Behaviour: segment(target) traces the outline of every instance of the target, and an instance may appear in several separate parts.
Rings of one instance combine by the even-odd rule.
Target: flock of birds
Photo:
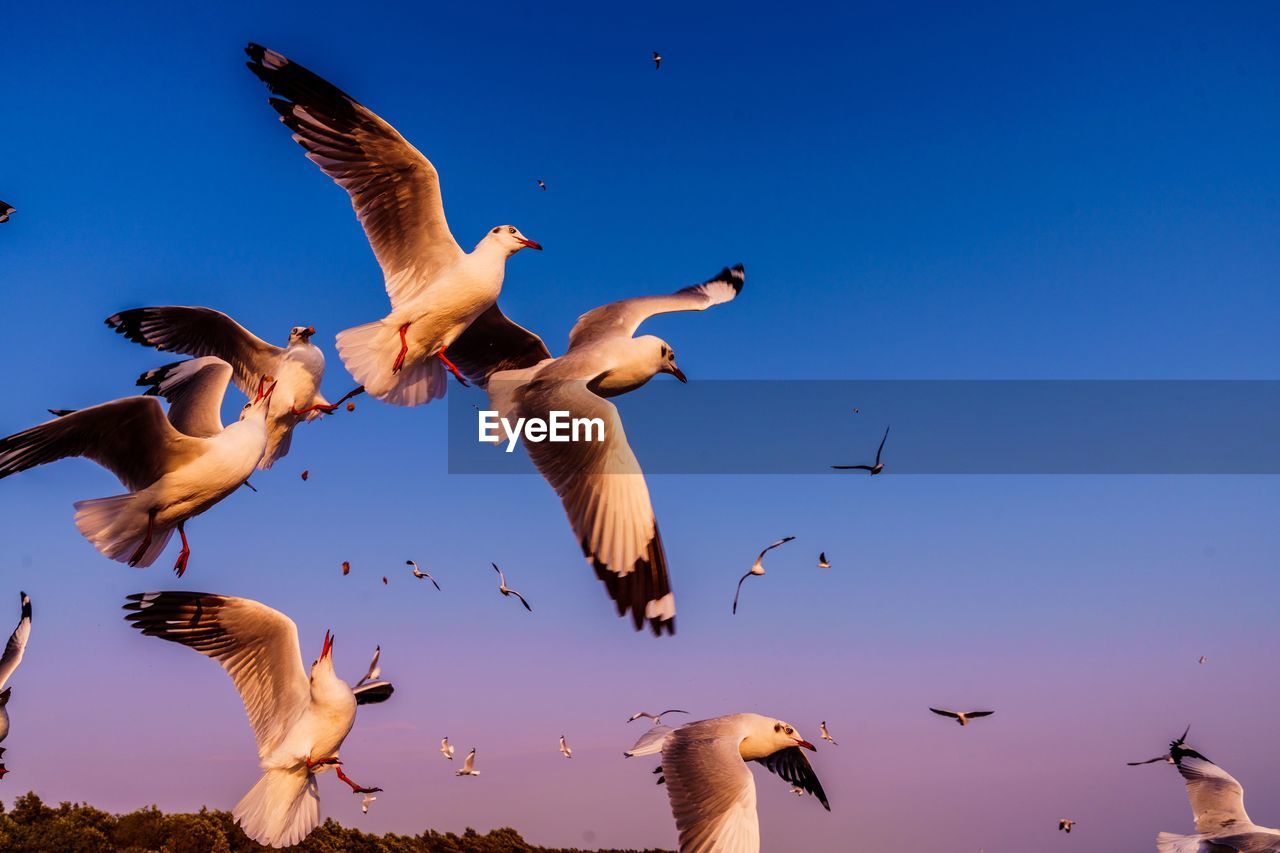
[[[275,51],[250,43],[247,66],[271,91],[269,102],[310,160],[347,192],[384,275],[390,311],[382,318],[338,332],[336,349],[358,385],[331,404],[320,390],[326,365],[312,326],[293,326],[283,347],[269,344],[224,313],[207,307],[159,306],[120,311],[105,323],[131,342],[189,357],[145,372],[136,382],[145,393],[77,410],[50,410],[53,419],[0,440],[0,478],[68,457],[87,457],[117,476],[125,492],[75,503],[77,529],[103,556],[134,566],[151,566],[177,531],[182,543],[173,568],[181,578],[192,557],[185,526],[288,454],[296,426],[333,413],[361,392],[393,405],[418,406],[444,396],[450,379],[483,388],[502,417],[544,417],[554,409],[604,420],[604,441],[526,444],[534,464],[561,499],[573,532],[620,615],[658,635],[674,633],[676,610],[663,546],[645,480],[610,398],[637,389],[662,372],[686,382],[668,342],[636,332],[646,319],[662,313],[700,311],[735,299],[746,281],[741,264],[675,293],[627,299],[590,310],[573,326],[565,353],[555,358],[537,335],[510,320],[497,305],[508,260],[522,250],[543,248],[512,225],[496,225],[466,253],[448,230],[436,167],[388,123],[332,84]],[[285,614],[254,600],[201,592],[169,591],[129,595],[125,620],[143,634],[187,646],[218,662],[233,680],[254,732],[262,775],[234,807],[233,816],[251,839],[276,848],[300,843],[320,822],[318,776],[331,769],[368,810],[382,788],[358,784],[346,772],[339,752],[361,705],[387,701],[395,687],[381,676],[379,645],[364,676],[351,686],[334,672],[334,637],[326,631],[319,655],[305,667],[296,626]],[[830,810],[829,800],[805,752],[817,750],[791,724],[755,713],[733,714],[671,727],[662,718],[687,710],[632,714],[651,723],[624,756],[658,756],[657,779],[666,789],[683,851],[758,851],[760,840],[752,762],[759,764]],[[1166,761],[1182,773],[1196,822],[1195,835],[1159,834],[1156,847],[1164,853],[1280,853],[1280,831],[1255,825],[1244,811],[1242,786],[1225,771],[1185,744],[1189,728],[1165,754],[1133,765]],[[31,631],[32,601],[22,593],[20,620],[0,659],[0,743],[9,733],[8,682],[21,662]],[[765,574],[764,556],[795,538],[789,535],[768,545],[738,582],[731,610],[736,614],[744,581]],[[236,422],[224,425],[219,414],[229,384],[248,398]],[[928,709],[963,726],[994,712]],[[831,466],[881,475],[887,427],[871,464]],[[496,563],[499,593],[533,609]],[[473,747],[455,776],[480,776]],[[414,578],[440,583],[413,560],[407,561]],[[445,736],[439,752],[451,762],[456,750]],[[558,752],[570,760],[574,752],[562,734]],[[820,740],[837,745],[823,719]],[[1062,818],[1057,829],[1069,834],[1076,821]],[[15,209],[0,201],[0,223]],[[817,567],[832,568],[824,551]],[[653,51],[655,71],[664,58]]]

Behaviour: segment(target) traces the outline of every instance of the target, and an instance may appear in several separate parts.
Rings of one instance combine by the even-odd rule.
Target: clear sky
[[[0,40],[5,69],[0,196],[19,210],[0,230],[5,389],[0,434],[43,420],[45,407],[79,407],[130,393],[135,375],[165,358],[110,334],[101,319],[124,307],[172,303],[216,306],[278,343],[294,324],[315,324],[329,360],[330,397],[350,387],[332,346],[333,333],[386,312],[380,274],[344,194],[304,159],[242,64],[245,41],[261,41],[325,75],[393,123],[439,166],[451,226],[465,247],[506,221],[547,247],[511,260],[502,305],[559,351],[577,314],[613,298],[680,287],[740,260],[749,274],[741,299],[703,315],[663,317],[646,328],[670,340],[691,379],[1276,378],[1280,308],[1279,11],[1265,3],[1109,5],[688,4],[330,4],[304,4],[19,4],[6,10]],[[1240,778],[1257,822],[1280,822],[1275,679],[1279,483],[1270,477],[662,476],[650,480],[680,607],[678,636],[656,640],[615,618],[546,484],[536,478],[448,475],[444,405],[403,411],[362,398],[357,411],[299,429],[289,458],[189,526],[195,555],[182,582],[164,566],[134,571],[97,555],[73,528],[71,502],[119,492],[109,473],[74,460],[0,482],[0,631],[17,619],[17,590],[32,594],[36,619],[27,659],[15,677],[3,800],[29,789],[110,809],[231,807],[257,776],[252,737],[229,679],[192,651],[138,636],[120,618],[126,593],[175,587],[254,597],[291,615],[309,656],[333,628],[340,674],[357,679],[377,642],[396,697],[362,711],[342,755],[353,778],[386,788],[367,817],[332,775],[322,779],[324,813],[377,832],[513,825],[536,843],[674,847],[675,827],[648,760],[622,760],[640,725],[622,722],[638,708],[686,707],[699,717],[754,709],[792,722],[813,739],[823,718],[840,744],[813,757],[833,813],[757,772],[765,849],[1150,850],[1156,830],[1191,830],[1184,790],[1171,767],[1123,765],[1155,754],[1190,721],[1193,743]],[[776,553],[731,617],[733,586],[763,544],[788,533],[799,539]],[[435,750],[440,736],[479,750],[481,778],[457,779]],[[927,713],[929,704],[996,708],[997,716],[964,730]],[[495,592],[490,560],[534,603],[532,615]],[[402,571],[412,557],[438,575],[440,594]],[[832,453],[849,447],[846,423],[831,423]],[[1070,838],[1054,831],[1062,816],[1080,821]],[[555,750],[562,733],[576,750],[570,763]]]

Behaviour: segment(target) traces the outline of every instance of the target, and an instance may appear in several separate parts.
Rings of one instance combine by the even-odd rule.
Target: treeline
[[[247,838],[227,812],[204,809],[194,814],[163,814],[155,806],[116,816],[84,804],[62,803],[56,807],[46,805],[33,791],[17,798],[8,811],[0,801],[0,851],[7,853],[218,853],[260,852],[268,849]],[[527,844],[516,830],[504,827],[482,835],[469,828],[461,835],[428,830],[419,835],[375,835],[348,828],[329,818],[294,850],[309,853],[582,853],[576,850],[557,850]]]

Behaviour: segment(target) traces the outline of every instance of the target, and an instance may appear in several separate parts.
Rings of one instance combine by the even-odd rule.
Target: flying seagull
[[[652,51],[652,60],[655,66],[655,70],[659,70],[663,58],[658,51]]]
[[[801,749],[816,749],[785,722],[756,714],[736,714],[690,723],[667,733],[657,748],[643,754],[661,753],[661,769],[677,828],[682,851],[733,851],[737,853],[753,853],[761,849],[754,777],[747,762],[757,761],[788,783],[816,796],[826,810],[831,809],[821,784]]]
[[[320,654],[307,670],[302,664],[296,625],[284,614],[253,600],[205,593],[169,591],[128,595],[126,621],[146,635],[185,645],[219,662],[233,681],[243,701],[257,742],[261,778],[233,809],[233,817],[251,839],[275,848],[299,844],[320,822],[317,774],[332,767],[354,793],[369,794],[382,789],[360,786],[345,775],[338,751],[354,723],[357,705],[385,700],[375,691],[349,687],[334,671],[332,636],[327,631]]]
[[[1059,831],[1063,831],[1069,834],[1076,821],[1069,819],[1063,818],[1058,821],[1058,827]]]
[[[380,645],[375,648],[375,652],[366,673],[357,683],[353,689],[361,696],[366,697],[366,702],[379,702],[384,701],[391,696],[395,689],[391,682],[381,679],[380,658]]]
[[[536,183],[541,190],[546,191],[547,187],[545,183],[542,179],[537,179]]]
[[[949,710],[933,708],[928,709],[939,715],[955,719],[960,726],[967,726],[971,720],[992,715],[994,711],[977,711],[957,712]]]
[[[879,475],[884,468],[881,458],[882,453],[889,430],[887,426],[877,451],[874,465],[836,465],[830,466],[834,469],[843,470],[851,470],[855,469],[868,471],[871,476]]]
[[[795,539],[795,536],[787,536],[767,546],[758,556],[748,572],[741,577],[738,583],[732,608],[732,613],[736,615],[736,609],[742,585],[747,578],[753,575],[761,576],[765,574],[765,570],[762,564],[762,560],[769,551]]]
[[[492,563],[491,564],[500,577],[500,584],[499,591],[504,596],[514,595],[524,605],[525,609],[531,612],[532,608],[522,595],[518,592],[506,586],[505,577],[501,569],[496,564]]]
[[[367,814],[369,809],[370,804],[378,798],[371,793],[364,793],[362,799],[361,807],[362,813]]]
[[[447,736],[441,739],[440,751],[447,760],[452,760],[455,752],[455,747],[449,743]]]
[[[78,531],[103,555],[133,566],[150,566],[162,552],[176,528],[184,544],[173,569],[181,577],[191,552],[183,525],[239,489],[257,467],[267,444],[266,416],[274,386],[264,377],[257,399],[243,407],[239,421],[223,427],[219,410],[233,368],[222,360],[210,357],[187,362],[167,375],[156,390],[171,402],[168,415],[154,396],[133,396],[78,410],[0,440],[0,478],[72,456],[84,456],[111,471],[128,491],[124,494],[75,503]]]
[[[1256,825],[1245,811],[1243,787],[1235,778],[1197,751],[1186,747],[1185,736],[1170,743],[1169,753],[1184,780],[1195,823],[1196,835],[1181,835],[1165,832],[1158,833],[1156,843],[1158,853],[1204,853],[1234,850],[1238,853],[1277,853],[1280,849],[1280,830]]]
[[[1202,665],[1206,663],[1207,661],[1207,656],[1201,655],[1198,660],[1198,663]]]
[[[476,753],[476,749],[473,747],[464,760],[463,767],[455,772],[455,776],[477,776],[481,773],[474,769]]]
[[[833,746],[838,744],[830,735],[825,721],[822,721],[820,725],[820,731],[821,739],[830,742]]]
[[[573,756],[572,750],[567,744],[565,736],[561,735],[559,742],[559,751],[567,758],[571,759]]]
[[[9,733],[10,723],[7,707],[12,688],[7,686],[7,682],[21,663],[30,634],[32,617],[31,601],[25,592],[20,592],[20,619],[9,639],[0,660],[0,744],[4,741]],[[0,780],[8,772],[3,762],[4,747],[0,747]]]
[[[350,565],[349,561],[343,561],[342,566],[342,574],[345,576],[349,574],[350,570]]]
[[[414,560],[407,560],[406,565],[412,566],[412,573],[415,578],[422,579],[424,578],[430,580],[435,587],[440,591],[440,587],[437,581],[427,572],[420,569]]]
[[[701,310],[733,300],[743,288],[745,273],[741,265],[725,269],[707,281],[670,294],[626,299],[599,307],[579,317],[569,336],[568,352],[554,360],[540,338],[509,320],[495,307],[482,316],[450,352],[466,376],[488,391],[490,407],[513,424],[520,417],[550,419],[552,412],[569,412],[572,417],[597,418],[604,424],[603,440],[527,443],[526,448],[535,466],[560,496],[573,531],[587,560],[615,603],[620,617],[629,613],[637,631],[647,622],[655,635],[674,632],[675,603],[668,576],[666,557],[645,478],[627,439],[619,413],[609,399],[641,387],[661,372],[686,382],[670,345],[653,335],[633,336],[646,319],[661,314]]]
[[[354,208],[383,272],[392,310],[384,319],[339,332],[336,346],[347,369],[370,394],[383,401],[404,406],[418,406],[445,394],[446,368],[462,379],[446,351],[474,320],[497,303],[508,258],[525,248],[543,248],[511,225],[493,227],[469,254],[463,251],[451,233],[445,217],[438,174],[433,164],[386,122],[326,80],[280,54],[256,44],[247,45],[248,67],[276,96],[269,101],[312,161],[349,193]]]
[[[627,719],[627,723],[631,722],[641,718],[647,718],[652,721],[652,725],[656,726],[661,724],[661,718],[667,714],[676,713],[688,714],[688,711],[677,709],[670,709],[654,714],[644,711],[637,712]]]
[[[831,565],[826,557],[825,552],[821,552],[818,559],[817,567],[821,569],[826,569],[831,568]]]
[[[17,211],[12,206],[0,200],[0,223],[7,222],[9,219],[10,215]]]

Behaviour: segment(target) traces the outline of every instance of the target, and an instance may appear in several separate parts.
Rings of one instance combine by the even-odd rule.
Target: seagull
[[[838,745],[830,735],[824,720],[820,724],[820,729],[821,739],[830,742],[833,746]]]
[[[537,179],[536,183],[541,190],[546,191],[547,187],[544,181],[540,179]]]
[[[25,592],[20,592],[20,601],[21,613],[19,622],[8,641],[0,660],[0,744],[4,741],[9,732],[10,724],[7,708],[12,688],[7,686],[7,682],[22,661],[30,634],[32,614],[31,600]],[[8,772],[3,763],[4,748],[0,746],[0,780]]]
[[[938,715],[955,719],[960,726],[967,726],[971,720],[992,715],[994,711],[979,711],[957,712],[949,710],[933,708],[928,709]]]
[[[233,369],[225,362],[212,357],[192,360],[168,374],[156,389],[172,403],[167,416],[155,396],[128,397],[82,409],[0,440],[0,478],[71,456],[86,456],[115,474],[128,493],[75,503],[77,529],[102,555],[135,566],[149,566],[160,556],[176,528],[184,543],[173,570],[181,577],[191,553],[183,525],[239,489],[257,467],[267,445],[266,416],[275,383],[262,389],[254,402],[245,404],[238,422],[222,427],[219,408]]]
[[[754,777],[746,762],[757,761],[788,783],[816,796],[826,810],[831,809],[821,784],[801,749],[816,749],[784,721],[746,712],[690,723],[667,733],[659,744],[650,744],[645,754],[661,753],[661,771],[679,834],[681,851],[732,851],[736,853],[754,853],[761,849]]]
[[[376,801],[377,797],[370,793],[365,793],[362,798],[361,809],[363,814],[367,814],[371,803]]]
[[[161,350],[198,357],[214,356],[232,365],[235,385],[252,400],[257,394],[260,378],[266,374],[275,377],[277,385],[267,416],[269,440],[259,468],[267,469],[288,453],[294,428],[299,424],[333,412],[359,388],[331,405],[319,391],[325,370],[324,354],[310,341],[315,332],[314,326],[295,326],[290,330],[285,348],[270,344],[250,332],[225,313],[204,307],[160,306],[131,309],[114,314],[105,320],[105,324],[129,340]],[[179,363],[142,374],[137,384],[155,386],[164,380],[166,373],[181,368]]]
[[[437,581],[427,572],[420,570],[420,569],[414,560],[407,560],[406,565],[412,566],[412,573],[415,578],[421,579],[425,578],[431,581],[436,588],[440,591],[440,587]]]
[[[1171,743],[1169,753],[1184,780],[1196,827],[1196,835],[1181,835],[1165,832],[1158,833],[1156,843],[1158,853],[1208,853],[1212,851],[1235,851],[1239,853],[1277,853],[1280,849],[1280,830],[1254,824],[1245,810],[1243,787],[1235,778],[1200,753],[1185,746],[1185,735]]]
[[[1069,819],[1063,818],[1058,821],[1058,827],[1059,831],[1063,831],[1069,834],[1076,821]]]
[[[440,751],[447,760],[452,760],[455,750],[454,746],[449,743],[447,736],[441,740]]]
[[[380,676],[381,672],[379,661],[380,661],[380,645],[377,645],[366,674],[356,684],[358,685],[377,680]]]
[[[468,755],[464,759],[463,767],[459,770],[455,771],[455,776],[477,776],[481,773],[475,770],[474,766],[476,754],[476,749],[472,748]]]
[[[688,714],[688,711],[677,709],[670,709],[654,714],[644,711],[637,712],[630,717],[627,721],[628,723],[641,718],[647,718],[652,721],[652,725],[656,726],[661,725],[661,718],[667,714],[676,713]]]
[[[478,316],[497,304],[508,258],[525,248],[543,248],[511,225],[492,227],[469,254],[463,251],[449,230],[443,207],[438,173],[433,165],[386,122],[327,81],[280,54],[255,44],[247,45],[248,67],[276,96],[269,101],[312,161],[346,190],[384,274],[392,311],[384,319],[342,331],[337,337],[338,352],[348,370],[374,398],[401,406],[417,406],[444,395],[447,369],[462,381],[462,375],[445,352]]]
[[[302,481],[306,482],[309,477],[309,469],[302,471],[300,476]]]
[[[560,736],[559,747],[560,752],[567,758],[571,759],[573,756],[572,749],[567,744],[565,736]]]
[[[890,428],[886,426],[886,430],[877,451],[874,465],[836,465],[830,466],[834,469],[843,470],[849,470],[856,469],[868,471],[871,476],[879,475],[884,468],[881,458],[882,451]]]
[[[17,211],[12,206],[0,200],[0,223],[7,222],[9,219],[10,215]]]
[[[795,539],[795,536],[787,536],[771,544],[761,551],[757,558],[747,573],[742,576],[739,580],[733,603],[732,613],[736,615],[736,609],[742,585],[747,578],[753,575],[765,575],[765,570],[761,562],[765,555],[771,550]]]
[[[343,561],[342,566],[342,572],[343,576],[347,576],[350,571],[350,565],[349,561]]]
[[[659,70],[663,58],[658,51],[652,51],[652,60],[655,66],[655,70]]]
[[[524,605],[525,609],[531,612],[532,608],[520,593],[507,587],[505,581],[505,577],[501,569],[494,563],[491,564],[500,577],[500,585],[499,590],[503,596],[513,595],[518,598],[520,602]]]
[[[675,604],[667,573],[666,558],[645,479],[627,440],[618,412],[608,398],[639,388],[661,372],[687,382],[668,343],[654,336],[631,337],[647,318],[664,313],[702,310],[734,299],[743,287],[745,272],[740,265],[725,269],[706,282],[667,295],[632,298],[608,304],[581,315],[570,333],[568,353],[554,360],[540,338],[509,320],[496,306],[485,313],[450,352],[468,379],[488,390],[490,408],[514,423],[518,417],[549,419],[551,411],[568,411],[575,417],[597,418],[604,423],[603,440],[529,443],[526,447],[534,464],[560,496],[576,538],[622,616],[630,611],[635,630],[642,630],[647,619],[653,634],[674,633]]]
[[[1202,665],[1206,663],[1207,661],[1207,656],[1203,655],[1199,657],[1198,663]]]
[[[831,568],[831,565],[826,557],[825,552],[821,552],[818,559],[817,567],[821,569],[827,569]]]
[[[360,786],[345,775],[338,751],[355,722],[357,705],[383,701],[389,695],[369,685],[350,688],[334,671],[332,636],[327,631],[320,655],[308,670],[303,667],[296,625],[284,614],[253,600],[205,593],[169,591],[128,595],[126,620],[144,634],[188,646],[219,662],[231,677],[243,701],[257,742],[262,777],[233,809],[233,816],[250,838],[270,847],[297,845],[320,823],[317,775],[331,767],[355,794],[372,794],[382,789]]]

